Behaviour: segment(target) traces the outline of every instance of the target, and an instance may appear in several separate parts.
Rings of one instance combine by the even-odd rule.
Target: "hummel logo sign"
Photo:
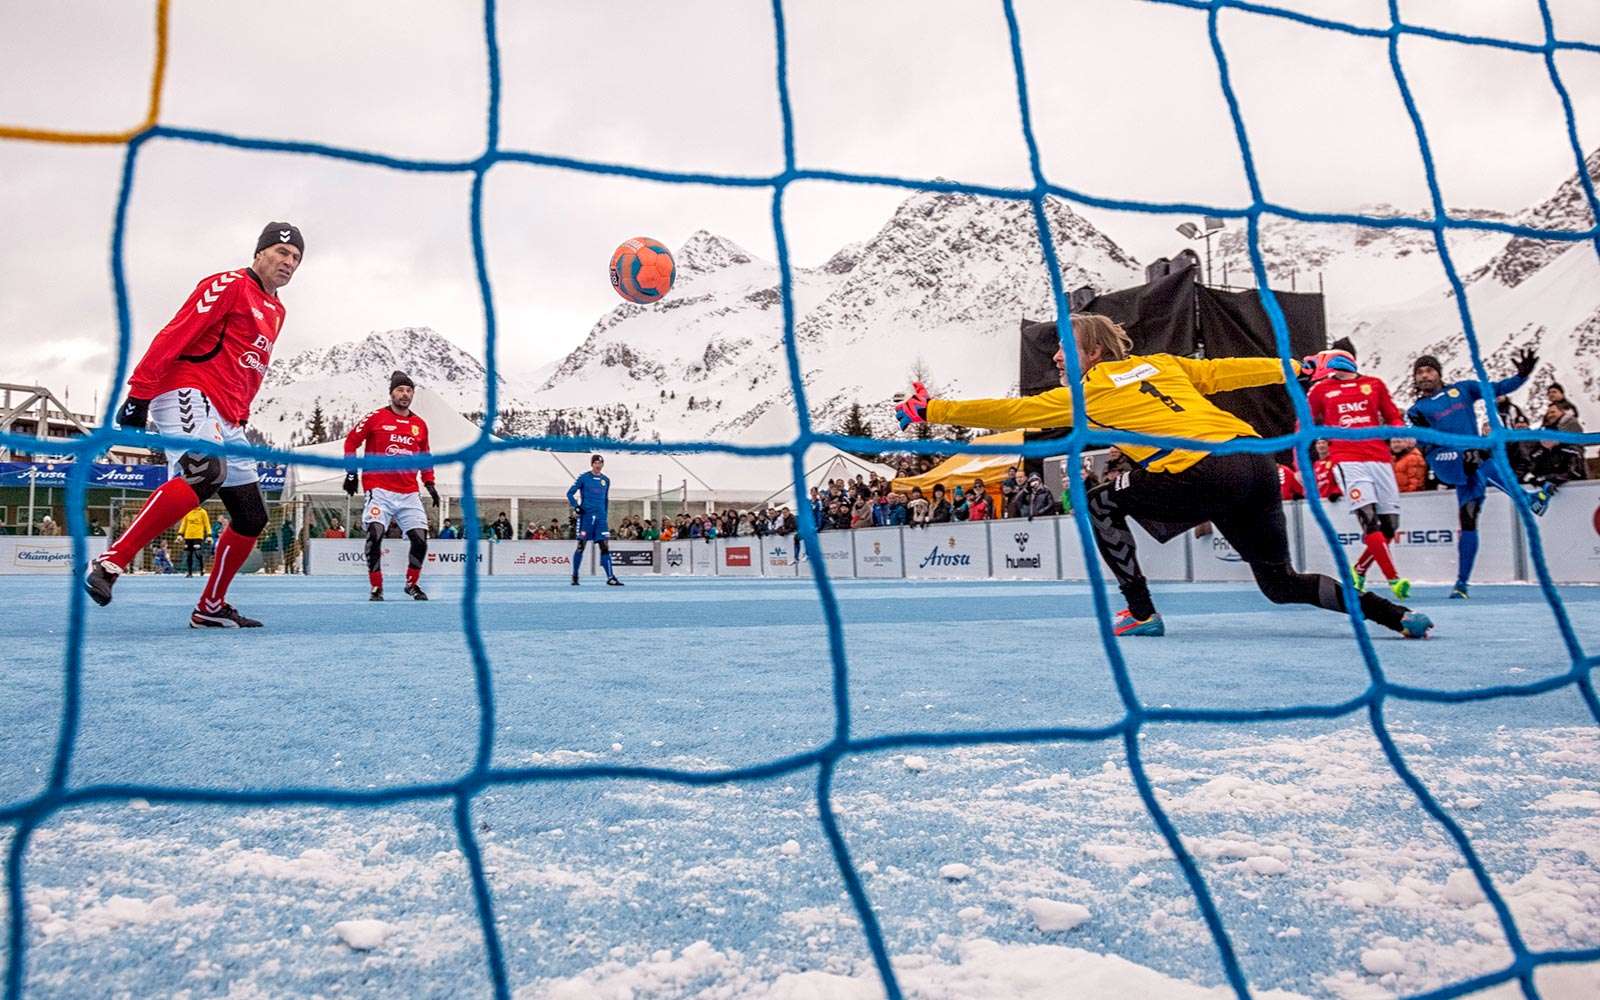
[[[286,243],[290,241],[291,235],[291,230],[280,230],[279,235],[280,241]]]

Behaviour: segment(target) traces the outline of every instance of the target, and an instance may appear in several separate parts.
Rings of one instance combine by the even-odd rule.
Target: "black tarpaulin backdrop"
[[[1082,311],[1104,315],[1119,323],[1131,335],[1134,354],[1170,354],[1211,358],[1278,356],[1271,324],[1255,290],[1222,291],[1197,284],[1195,268],[1161,277],[1143,285],[1097,296]],[[1287,391],[1280,385],[1222,393],[1209,398],[1219,407],[1242,418],[1264,437],[1293,433],[1296,423]],[[1023,396],[1037,394],[1060,385],[1053,357],[1059,345],[1056,323],[1022,320],[1019,385]],[[1275,292],[1289,329],[1291,357],[1302,357],[1326,349],[1326,330],[1322,295],[1313,293]],[[1028,441],[1065,437],[1065,429],[1026,434]],[[1039,471],[1042,460],[1029,460],[1029,471]]]

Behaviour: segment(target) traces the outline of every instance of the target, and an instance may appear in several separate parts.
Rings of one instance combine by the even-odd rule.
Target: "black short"
[[[1209,520],[1247,563],[1287,563],[1291,561],[1276,463],[1270,455],[1256,453],[1212,454],[1180,473],[1152,472],[1139,468],[1111,482],[1116,508],[1164,541]]]

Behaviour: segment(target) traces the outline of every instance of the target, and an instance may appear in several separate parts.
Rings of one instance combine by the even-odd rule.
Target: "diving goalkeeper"
[[[1341,586],[1329,576],[1296,572],[1291,565],[1276,464],[1271,455],[1258,453],[1213,454],[1201,449],[1161,448],[1130,443],[1118,446],[1137,465],[1089,491],[1087,507],[1099,550],[1112,571],[1128,604],[1112,623],[1115,634],[1160,636],[1166,631],[1140,567],[1128,520],[1131,516],[1163,543],[1204,521],[1211,521],[1251,568],[1261,592],[1275,604],[1303,603],[1342,613],[1346,610]],[[1070,325],[1080,366],[1086,415],[1093,427],[1221,443],[1258,434],[1246,423],[1209,402],[1208,394],[1283,382],[1281,364],[1274,357],[1195,360],[1166,354],[1132,355],[1130,335],[1107,317],[1074,314]],[[1072,399],[1061,349],[1054,356],[1064,387],[1025,398],[959,401],[931,400],[920,382],[895,411],[902,428],[922,422],[1000,429],[1067,427],[1072,422]],[[1368,593],[1358,595],[1363,616],[1409,638],[1425,638],[1433,624],[1427,616]],[[1298,374],[1309,375],[1310,360],[1292,363]]]

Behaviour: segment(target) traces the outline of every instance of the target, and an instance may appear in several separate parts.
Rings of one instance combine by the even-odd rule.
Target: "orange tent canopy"
[[[1020,454],[957,454],[922,475],[898,478],[892,481],[891,489],[906,495],[914,487],[920,487],[926,496],[935,484],[944,483],[948,495],[956,485],[969,489],[974,478],[982,478],[992,501],[998,503],[1000,483],[1009,468],[1020,463]],[[1024,432],[1019,430],[972,438],[972,443],[1022,445]]]

